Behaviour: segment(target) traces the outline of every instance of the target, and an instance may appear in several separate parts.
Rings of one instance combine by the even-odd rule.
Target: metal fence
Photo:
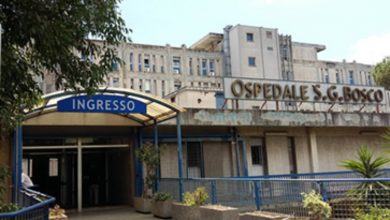
[[[49,215],[49,207],[55,200],[55,198],[51,197],[35,191],[29,190],[23,190],[18,193],[17,205],[23,207],[19,210],[14,212],[8,213],[0,213],[0,220],[41,220],[48,219]]]
[[[243,211],[250,210],[262,210],[288,214],[296,216],[307,216],[309,211],[303,208],[303,192],[308,193],[314,190],[322,195],[323,199],[332,206],[332,218],[353,218],[357,209],[363,210],[367,210],[372,206],[383,208],[390,208],[390,178],[388,178],[390,170],[385,170],[381,178],[369,179],[358,178],[359,176],[351,172],[333,173],[322,174],[284,175],[262,177],[236,178],[202,178],[184,179],[183,183],[184,191],[193,191],[198,187],[205,187],[209,195],[208,203],[225,205],[239,208]],[[160,191],[169,192],[177,200],[179,200],[179,179],[173,178],[163,178],[160,182]]]

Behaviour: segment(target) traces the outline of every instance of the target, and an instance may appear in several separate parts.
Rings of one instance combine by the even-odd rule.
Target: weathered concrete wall
[[[289,161],[288,151],[287,144],[287,140],[286,136],[266,136],[265,140],[266,144],[266,148],[268,161],[268,171],[270,175],[275,174],[285,174],[290,172]]]
[[[305,136],[295,136],[295,141],[296,157],[297,167],[298,173],[304,173],[311,172],[310,152],[308,142],[308,138]]]
[[[361,145],[366,145],[370,147],[375,153],[375,155],[384,155],[384,147],[385,142],[380,133],[371,133],[369,132],[365,133],[359,132],[359,129],[317,129],[317,137],[319,161],[319,166],[321,171],[336,171],[345,169],[340,166],[341,161],[348,159],[357,159],[357,151]],[[390,167],[390,164],[387,166]]]
[[[203,142],[204,167],[205,177],[222,177],[231,176],[231,165],[230,146],[228,142]]]
[[[217,126],[256,126],[279,127],[354,127],[390,127],[390,114],[380,113],[357,113],[329,112],[311,112],[273,111],[240,110],[223,110],[187,109],[186,112],[182,113],[182,125]],[[168,122],[168,124],[175,124],[174,119]]]
[[[178,177],[178,162],[177,145],[175,144],[169,143],[165,143],[160,146],[160,161],[161,177],[166,178],[174,177]]]

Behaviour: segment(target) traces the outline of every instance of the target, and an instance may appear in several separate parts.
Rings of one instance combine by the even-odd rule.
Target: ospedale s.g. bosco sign
[[[345,85],[303,82],[293,81],[264,80],[240,78],[234,78],[224,77],[224,88],[225,98],[232,99],[260,100],[279,101],[315,102],[338,103],[354,103],[377,104],[385,104],[385,91],[383,87],[371,87],[365,86]]]

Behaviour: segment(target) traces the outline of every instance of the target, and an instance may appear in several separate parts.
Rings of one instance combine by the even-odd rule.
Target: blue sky
[[[358,62],[373,64],[380,61],[385,56],[390,56],[390,2],[385,0],[285,0],[146,0],[123,0],[120,6],[120,11],[128,27],[133,29],[131,36],[133,42],[160,45],[170,44],[177,47],[183,44],[189,46],[205,35],[210,32],[217,32],[222,33],[223,28],[227,25],[241,24],[266,27],[277,28],[280,34],[292,35],[293,41],[322,44],[326,45],[327,49],[319,54],[319,58],[325,60],[340,61],[344,58],[348,61],[356,60]]]

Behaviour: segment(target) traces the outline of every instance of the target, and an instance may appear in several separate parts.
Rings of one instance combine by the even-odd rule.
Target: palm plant
[[[374,157],[373,153],[368,147],[363,145],[359,148],[358,153],[358,160],[348,160],[342,161],[341,166],[355,172],[359,174],[365,178],[377,178],[381,176],[382,170],[386,164],[390,162],[390,158],[387,158],[382,156]],[[364,182],[354,189],[349,192],[351,195],[356,196],[360,199],[364,199],[368,203],[376,205],[380,198],[387,195],[384,195],[385,190],[389,189],[389,184],[381,181],[371,181],[369,182]]]

